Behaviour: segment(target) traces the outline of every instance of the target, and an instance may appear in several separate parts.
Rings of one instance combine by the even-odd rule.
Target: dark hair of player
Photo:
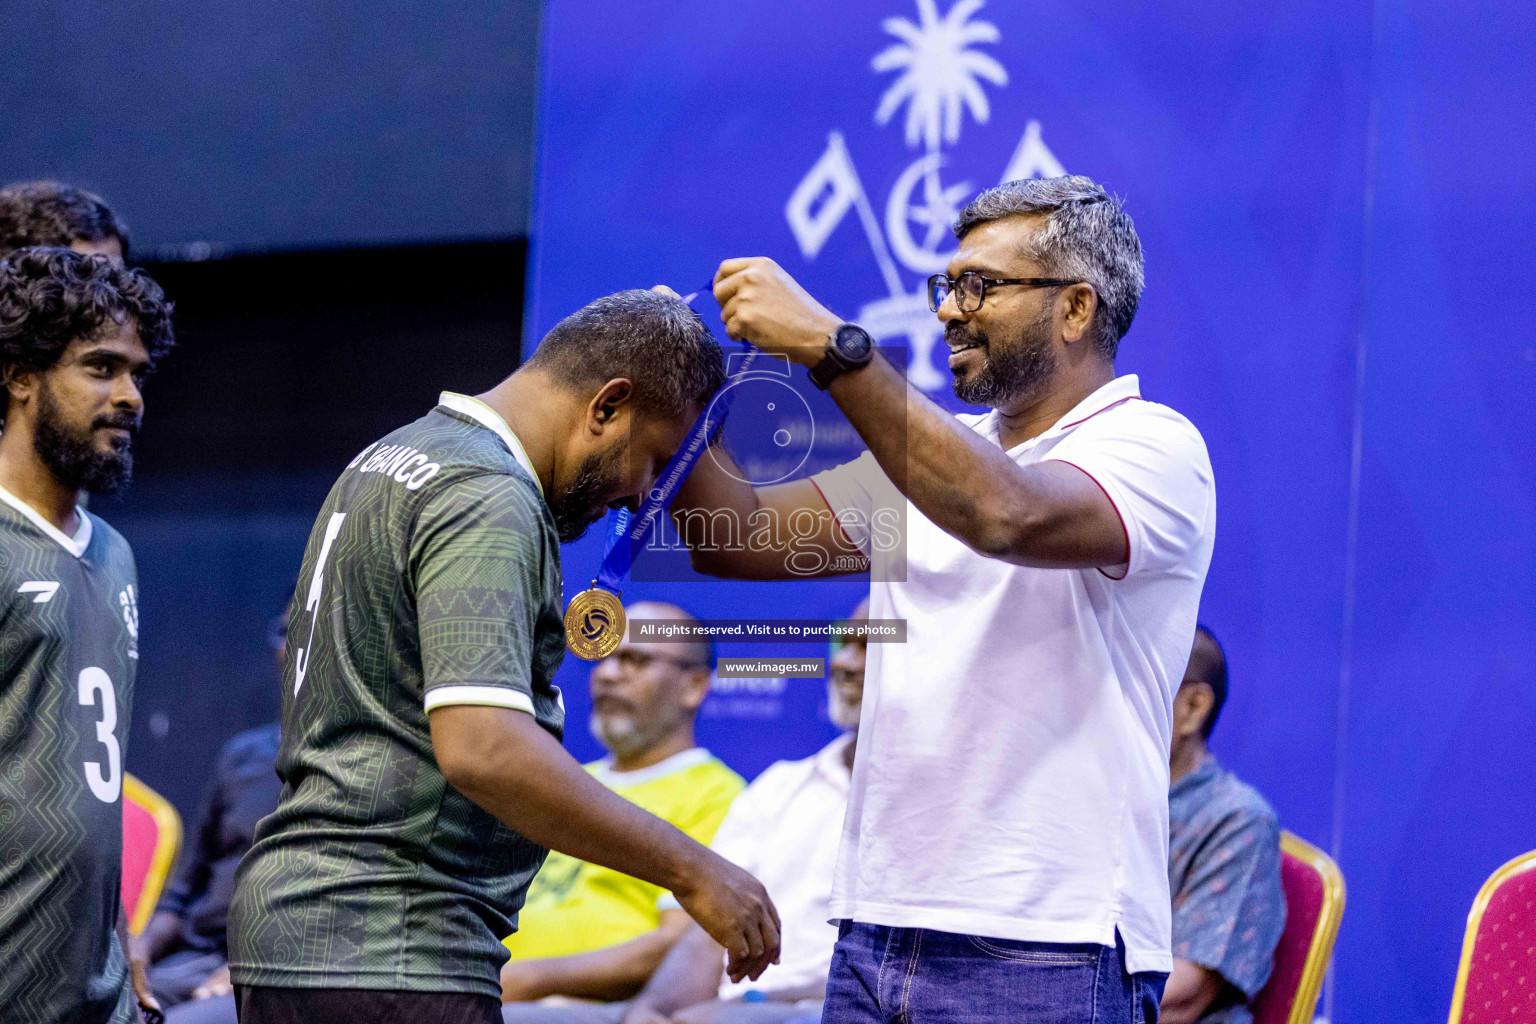
[[[98,242],[111,238],[118,239],[125,260],[130,246],[127,228],[100,197],[91,192],[55,181],[36,181],[13,184],[0,190],[0,258],[18,248],[37,246],[68,247],[76,241]]]
[[[1211,688],[1214,698],[1212,706],[1201,727],[1202,737],[1208,739],[1226,702],[1228,694],[1228,668],[1224,648],[1209,628],[1201,624],[1197,626],[1197,634],[1203,634],[1215,649],[1215,661],[1207,663],[1205,672],[1201,679]]]
[[[0,379],[9,380],[15,372],[42,372],[54,367],[72,341],[96,338],[133,319],[151,366],[175,344],[171,319],[173,308],[158,284],[142,270],[120,266],[102,256],[86,256],[68,249],[41,247],[20,249],[0,260]],[[0,401],[0,424],[5,417],[5,404]]]
[[[628,290],[599,298],[559,322],[544,338],[527,365],[544,369],[569,388],[594,391],[610,380],[622,377],[633,382],[637,408],[648,415],[676,417],[691,408],[702,409],[725,380],[721,350],[697,313],[677,298],[646,290]]]

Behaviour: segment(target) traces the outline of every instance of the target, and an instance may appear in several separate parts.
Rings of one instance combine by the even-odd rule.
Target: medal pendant
[[[575,595],[563,615],[568,650],[579,658],[590,661],[598,661],[612,654],[622,641],[626,624],[625,612],[618,596],[606,590],[594,587]]]

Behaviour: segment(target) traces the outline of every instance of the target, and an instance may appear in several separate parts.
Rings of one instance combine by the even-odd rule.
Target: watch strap
[[[814,367],[809,368],[809,376],[813,384],[823,391],[827,390],[832,382],[851,367],[829,346],[825,355]]]
[[[843,374],[868,364],[873,356],[872,343],[867,331],[855,324],[845,322],[837,327],[830,336],[822,359],[809,370],[810,380],[821,390],[826,391],[832,382]],[[863,358],[850,358],[839,351],[839,337],[843,331],[850,329],[858,333],[865,341]]]

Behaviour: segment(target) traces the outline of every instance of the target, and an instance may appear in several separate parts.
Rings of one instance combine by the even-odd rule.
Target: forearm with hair
[[[736,579],[798,580],[863,571],[841,559],[823,557],[821,569],[792,565],[796,557],[818,551],[825,555],[854,555],[862,567],[863,555],[853,546],[815,485],[808,478],[758,488],[746,483],[726,450],[714,449],[696,467],[670,510],[680,538],[689,549],[692,567],[703,574]],[[731,545],[719,544],[717,516],[726,516]]]
[[[1021,467],[998,445],[965,426],[912,386],[888,361],[878,355],[865,369],[836,378],[829,391],[888,477],[928,520],[980,553],[1017,564],[1061,568],[1082,568],[1115,564],[1127,557],[1121,522],[1096,485],[1078,469],[1050,462]],[[1104,502],[1104,515],[1092,516]]]

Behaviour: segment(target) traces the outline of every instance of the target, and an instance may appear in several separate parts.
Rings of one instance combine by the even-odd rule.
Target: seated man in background
[[[125,261],[128,247],[127,230],[101,198],[87,191],[53,181],[36,181],[13,184],[0,189],[0,258],[18,248],[33,246],[69,248],[86,255],[101,254],[120,264]]]
[[[178,869],[143,933],[132,940],[132,958],[145,964],[150,985],[172,1024],[236,1024],[236,1010],[229,973],[226,925],[236,869],[253,840],[257,822],[277,808],[281,785],[275,771],[280,726],[275,722],[235,735],[220,751],[215,777],[204,798],[197,828],[190,836]],[[286,610],[273,620],[268,637],[280,679],[283,665],[287,615]]]
[[[755,982],[733,984],[723,977],[725,951],[697,926],[691,926],[622,1018],[624,1024],[777,1024],[796,1018],[818,1021],[838,929],[829,923],[832,880],[848,799],[863,690],[866,645],[863,639],[844,643],[832,656],[828,687],[829,718],[847,732],[809,759],[777,762],[758,777],[735,802],[715,838],[711,849],[756,875],[768,890],[781,916],[781,963],[770,968]],[[866,604],[853,617],[856,622],[867,616]]]
[[[1257,792],[1220,766],[1206,744],[1227,697],[1228,673],[1223,650],[1213,634],[1202,625],[1197,630],[1190,662],[1175,700],[1170,765],[1170,883],[1173,907],[1173,968],[1161,1002],[1161,1024],[1188,1024],[1197,1020],[1241,1024],[1251,1021],[1249,1004],[1271,974],[1275,949],[1284,926],[1285,904],[1280,875],[1279,825],[1275,813]]]
[[[744,784],[742,778],[694,742],[695,717],[708,692],[714,657],[712,644],[638,643],[625,640],[614,653],[593,667],[589,683],[592,705],[590,729],[611,756],[585,767],[600,783],[706,845]],[[552,851],[530,887],[516,933],[505,941],[512,957],[502,970],[503,999],[508,1002],[534,1001],[554,996],[606,1001],[628,998],[643,985],[690,922],[684,910],[657,908],[664,891],[650,883]],[[627,610],[628,620],[697,621],[675,606],[641,601]]]

